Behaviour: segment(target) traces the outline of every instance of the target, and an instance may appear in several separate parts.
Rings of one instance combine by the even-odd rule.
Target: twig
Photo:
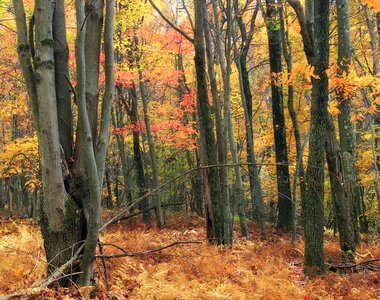
[[[107,290],[109,290],[108,273],[106,262],[104,256],[103,245],[99,240],[98,244],[99,250],[100,255],[102,255],[101,260],[102,260],[102,264],[104,271],[104,278],[106,285]]]
[[[40,257],[41,251],[41,247],[39,247],[38,250],[38,252],[35,264],[33,268],[32,268],[28,274],[29,277],[34,271],[37,267]]]
[[[126,257],[137,256],[141,256],[152,253],[161,251],[162,250],[178,245],[187,244],[200,244],[203,242],[199,240],[192,240],[190,241],[177,241],[168,245],[153,249],[140,252],[126,252],[118,254],[102,255],[97,255],[94,257],[99,258],[108,259]]]
[[[110,246],[114,247],[124,253],[125,251],[126,253],[126,250],[119,246],[111,243],[102,243],[101,242],[102,246]]]
[[[127,213],[137,204],[149,197],[155,194],[162,189],[170,184],[183,177],[193,173],[199,171],[211,168],[232,167],[238,165],[242,166],[249,165],[289,165],[286,163],[254,163],[256,164],[250,163],[238,163],[234,164],[219,164],[203,166],[198,167],[187,171],[169,180],[158,187],[152,190],[144,195],[140,197],[120,208],[119,212],[103,224],[99,231],[100,232],[104,231],[107,227],[120,221],[124,216]]]
[[[32,285],[32,288],[39,287],[43,288],[47,287],[58,280],[62,278],[63,277],[61,277],[65,270],[76,260],[83,249],[84,248],[84,244],[82,244],[71,258],[71,259],[64,264],[60,267],[56,269],[53,273],[41,282],[37,282]]]

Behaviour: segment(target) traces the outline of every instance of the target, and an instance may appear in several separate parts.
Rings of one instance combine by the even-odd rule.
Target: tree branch
[[[192,43],[194,42],[194,39],[192,38],[186,33],[172,22],[168,19],[154,3],[152,0],[149,0],[149,2],[155,10],[164,20],[167,24],[179,33],[185,37],[183,38],[185,38]]]
[[[137,256],[141,256],[157,252],[174,246],[186,244],[200,244],[203,242],[199,240],[191,240],[189,241],[178,241],[171,243],[171,244],[156,248],[153,249],[140,252],[129,252],[125,251],[125,252],[119,254],[101,255],[97,255],[94,257],[98,258],[111,259],[115,258],[128,257]]]
[[[304,9],[302,5],[299,0],[287,0],[287,1],[292,8],[293,8],[296,13],[297,17],[301,30],[301,32],[304,48],[305,53],[309,64],[313,65],[314,51],[314,43],[313,39],[312,32],[309,27],[305,14]]]

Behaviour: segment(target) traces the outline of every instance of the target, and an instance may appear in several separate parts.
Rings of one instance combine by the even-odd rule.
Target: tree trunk
[[[299,180],[300,188],[301,208],[303,208],[305,204],[306,185],[305,180],[305,174],[302,156],[301,136],[296,112],[294,108],[294,88],[291,82],[288,86],[288,108],[292,123],[294,132],[296,147],[296,151],[299,162]],[[285,22],[283,13],[284,9],[280,9],[281,17],[282,43],[283,52],[287,67],[288,79],[289,79],[292,73],[293,69],[293,62],[292,49],[288,34],[288,30],[285,27]],[[303,226],[303,221],[304,219],[302,213],[303,210],[301,210],[301,223]],[[295,202],[295,196],[293,192],[293,202]],[[292,218],[293,218],[293,222],[296,222],[295,218],[295,214]],[[293,187],[293,191],[297,190]]]
[[[371,72],[375,75],[380,73],[380,63],[378,50],[378,37],[376,37],[375,26],[376,28],[375,21],[372,16],[371,16],[368,8],[366,4],[363,7],[365,19],[366,19],[366,24],[368,28],[370,37],[370,43],[372,51],[373,65],[373,72]],[[339,16],[339,9],[338,12],[338,21],[341,20],[341,24],[342,28],[344,25],[342,22],[346,20],[346,17],[343,21],[344,16],[347,15],[347,9],[349,14],[349,8],[347,8],[341,0],[338,5],[338,7],[342,10]],[[338,39],[343,37],[338,35]],[[348,28],[349,26],[349,19],[348,21]],[[338,28],[339,30],[339,26],[338,24]]]
[[[247,69],[247,59],[248,53],[254,30],[254,26],[257,10],[254,11],[251,26],[250,34],[247,35],[244,25],[238,11],[238,2],[234,0],[234,10],[241,33],[243,46],[239,53],[235,42],[234,45],[234,49],[237,56],[235,62],[236,63],[239,75],[239,82],[242,104],[244,109],[246,133],[247,145],[247,159],[249,175],[251,200],[252,204],[252,217],[258,224],[262,232],[264,232],[265,226],[265,213],[264,204],[258,168],[256,161],[254,147],[254,141],[252,125],[252,98],[251,89],[249,81],[249,73]],[[232,30],[231,34],[236,41],[236,35]]]
[[[306,273],[323,272],[324,268],[323,232],[324,224],[324,159],[326,135],[327,110],[328,94],[328,78],[326,72],[329,65],[329,0],[321,0],[314,3],[314,10],[315,14],[314,23],[314,40],[315,54],[313,57],[313,62],[315,67],[314,74],[320,78],[312,78],[312,86],[311,121],[309,153],[307,172],[307,195],[305,205],[305,269]]]
[[[206,68],[203,23],[203,12],[204,0],[196,0],[194,4],[195,27],[194,38],[195,61],[197,88],[197,104],[201,139],[204,139],[204,162],[208,165],[218,165],[217,150],[213,128],[214,128],[211,116],[211,111],[208,99],[208,93],[206,75]],[[224,219],[225,221],[224,211],[220,200],[221,194],[218,168],[211,167],[203,174],[208,176],[203,180],[208,183],[212,208],[213,217],[216,242],[220,244],[224,243]],[[206,227],[210,227],[209,223]]]
[[[128,203],[132,201],[132,176],[130,175],[131,171],[130,160],[127,156],[125,147],[124,136],[120,135],[121,134],[116,134],[116,138],[121,165],[122,169],[124,188],[122,203],[126,202]],[[111,113],[111,117],[114,127],[121,128],[123,125],[123,115],[121,102],[120,98],[121,98],[123,92],[121,88],[117,90],[117,103],[115,104],[116,108]]]
[[[219,94],[213,59],[212,38],[209,26],[208,13],[205,0],[203,3],[203,21],[205,40],[205,44],[207,63],[208,72],[210,83],[213,105],[213,109],[215,113],[216,133],[216,142],[218,157],[218,163],[223,166],[219,168],[220,186],[220,196],[221,208],[223,209],[224,221],[224,238],[226,244],[231,245],[232,243],[232,232],[230,232],[231,213],[230,210],[228,188],[228,169],[225,165],[227,164],[227,147],[225,129],[223,126],[221,108]]]
[[[89,120],[94,147],[96,145],[97,139],[98,108],[99,96],[99,63],[102,32],[103,24],[103,14],[104,0],[85,0],[85,12],[86,18],[85,22],[86,26],[85,45],[92,45],[85,48],[85,58],[86,72],[85,76],[86,80],[85,84],[86,90],[86,100]]]
[[[96,134],[92,135],[86,103],[86,87],[97,86],[98,77],[91,79],[86,78],[86,66],[85,49],[92,48],[85,43],[86,28],[89,22],[84,27],[85,13],[84,4],[76,0],[77,24],[76,52],[78,120],[76,153],[77,161],[70,160],[73,143],[72,138],[72,121],[68,85],[68,76],[67,51],[63,2],[54,2],[43,0],[35,0],[35,22],[30,22],[30,46],[28,43],[25,13],[22,1],[15,0],[13,4],[16,17],[19,58],[27,88],[28,96],[31,104],[41,157],[41,168],[44,204],[41,210],[43,222],[41,226],[48,261],[54,258],[56,268],[61,263],[67,261],[68,256],[63,251],[61,256],[54,256],[67,248],[71,256],[70,246],[76,246],[86,238],[81,264],[82,276],[82,284],[88,285],[92,276],[92,268],[100,223],[100,211],[101,191],[110,126],[110,105],[113,94],[113,11],[114,1],[107,1],[107,14],[104,39],[105,55],[105,74],[106,80],[100,127],[100,137],[95,149]],[[102,15],[103,3],[96,10],[87,12],[92,15],[91,20],[95,19],[93,13]],[[35,43],[34,67],[31,63],[31,46],[34,50]],[[89,110],[97,111],[99,107],[90,105]],[[97,37],[100,46],[101,25]],[[99,64],[99,57],[97,62],[91,61],[91,63]],[[95,125],[97,133],[97,118]],[[60,123],[59,118],[65,123]]]
[[[232,19],[230,4],[231,1],[228,2],[227,13],[227,22],[226,37],[227,35],[226,56],[223,50],[223,43],[221,30],[219,20],[219,11],[216,1],[212,1],[212,5],[214,14],[215,40],[215,46],[218,56],[222,77],[223,85],[224,107],[224,120],[225,126],[228,136],[228,140],[233,161],[236,185],[236,193],[235,202],[238,208],[238,212],[242,236],[249,238],[245,211],[246,207],[244,196],[243,184],[241,172],[241,168],[239,164],[239,158],[236,145],[232,123],[232,119],[230,109],[230,102],[231,84],[230,80],[231,72],[231,41]]]
[[[135,87],[133,83],[132,88],[128,89],[129,95],[131,99],[131,103],[130,118],[131,122],[135,127],[133,131],[133,146],[134,160],[136,172],[136,182],[139,189],[139,194],[141,198],[146,192],[147,185],[145,175],[143,162],[141,153],[140,144],[140,136],[139,131],[137,127],[138,121],[138,116],[137,97]],[[146,199],[140,203],[140,210],[144,211],[143,214],[143,221],[147,224],[150,220],[150,211],[145,208],[149,208],[149,203],[148,199]]]
[[[352,259],[352,256],[355,251],[355,244],[356,246],[353,217],[353,209],[351,200],[350,191],[347,191],[344,179],[345,172],[344,165],[344,155],[340,151],[336,137],[333,121],[331,115],[328,117],[326,143],[326,154],[331,185],[331,189],[333,197],[335,213],[339,234],[341,250]]]
[[[282,74],[282,55],[281,42],[282,38],[281,34],[279,12],[276,0],[266,0],[267,8],[267,22],[268,40],[270,60],[272,103],[272,109],[274,136],[276,159],[277,188],[278,192],[278,213],[277,228],[282,229],[289,230],[292,224],[291,219],[292,205],[290,187],[290,183],[287,152],[286,137],[286,131],[283,104],[283,94],[281,82]]]
[[[355,251],[355,244],[359,239],[359,235],[357,219],[357,214],[355,214],[355,202],[359,201],[354,197],[357,195],[355,191],[357,189],[356,182],[357,181],[356,177],[355,156],[354,152],[355,144],[354,127],[351,121],[352,112],[351,109],[351,98],[346,96],[345,95],[344,91],[338,91],[337,99],[339,103],[338,109],[339,109],[338,119],[340,143],[341,152],[343,161],[343,171],[346,200],[347,209],[349,209],[349,214],[344,214],[343,216],[347,216],[352,224],[350,226],[356,242],[354,243],[349,243],[351,251]],[[351,58],[352,49],[350,37],[350,19],[349,0],[337,0],[337,7],[338,33],[338,63],[339,67],[338,74],[340,76],[348,75]],[[339,198],[338,194],[336,198]]]
[[[138,63],[138,68],[140,87],[140,91],[143,105],[144,119],[145,123],[149,149],[150,158],[151,158],[153,177],[153,188],[156,189],[159,187],[158,165],[155,148],[150,126],[150,121],[148,107],[148,96],[146,92],[145,84],[141,68]],[[164,228],[164,221],[162,211],[160,195],[157,191],[154,196],[154,202],[156,206],[156,220],[158,228]]]
[[[63,0],[57,0],[54,11],[53,18],[54,51],[55,73],[55,82],[57,102],[59,136],[60,142],[64,152],[65,158],[68,159],[73,155],[72,151],[73,125],[73,117],[71,105],[70,85],[69,64],[69,49],[67,44],[66,31],[65,8]]]

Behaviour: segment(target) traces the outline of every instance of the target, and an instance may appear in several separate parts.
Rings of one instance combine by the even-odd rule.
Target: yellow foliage
[[[13,141],[8,143],[1,148],[0,149],[0,178],[8,178],[13,175],[20,174],[24,174],[28,180],[26,183],[26,187],[30,190],[33,191],[36,186],[39,185],[38,174],[38,147],[36,135],[32,137],[19,138]]]

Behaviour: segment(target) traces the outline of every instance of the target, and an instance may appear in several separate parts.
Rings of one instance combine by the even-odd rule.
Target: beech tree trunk
[[[22,0],[14,0],[13,4],[16,18],[19,59],[27,89],[28,97],[32,107],[35,128],[37,133],[41,158],[41,171],[43,186],[43,206],[41,210],[41,226],[46,251],[47,261],[57,267],[69,259],[74,248],[85,242],[80,268],[83,273],[80,283],[88,285],[92,276],[92,268],[100,223],[100,212],[101,190],[104,173],[105,161],[109,138],[111,101],[113,97],[113,35],[114,1],[108,1],[106,7],[106,18],[104,32],[105,70],[106,79],[104,97],[101,110],[100,125],[96,119],[94,135],[91,130],[89,111],[98,113],[98,106],[86,105],[86,87],[95,87],[98,95],[98,76],[86,78],[86,64],[85,49],[92,48],[85,41],[86,28],[90,21],[84,27],[85,9],[81,1],[76,1],[77,23],[76,54],[78,121],[76,144],[72,139],[72,116],[68,86],[68,59],[64,10],[64,1],[35,0],[35,15],[30,24],[29,32],[27,29],[24,8]],[[102,2],[96,8],[96,12],[87,6],[88,13],[102,16],[104,7]],[[100,44],[102,25],[99,25],[99,35],[91,36],[92,42]],[[99,67],[99,57],[86,58]],[[74,143],[76,147],[75,161],[72,157]],[[31,62],[32,58],[34,62],[33,67]],[[89,18],[93,21],[97,18]]]

